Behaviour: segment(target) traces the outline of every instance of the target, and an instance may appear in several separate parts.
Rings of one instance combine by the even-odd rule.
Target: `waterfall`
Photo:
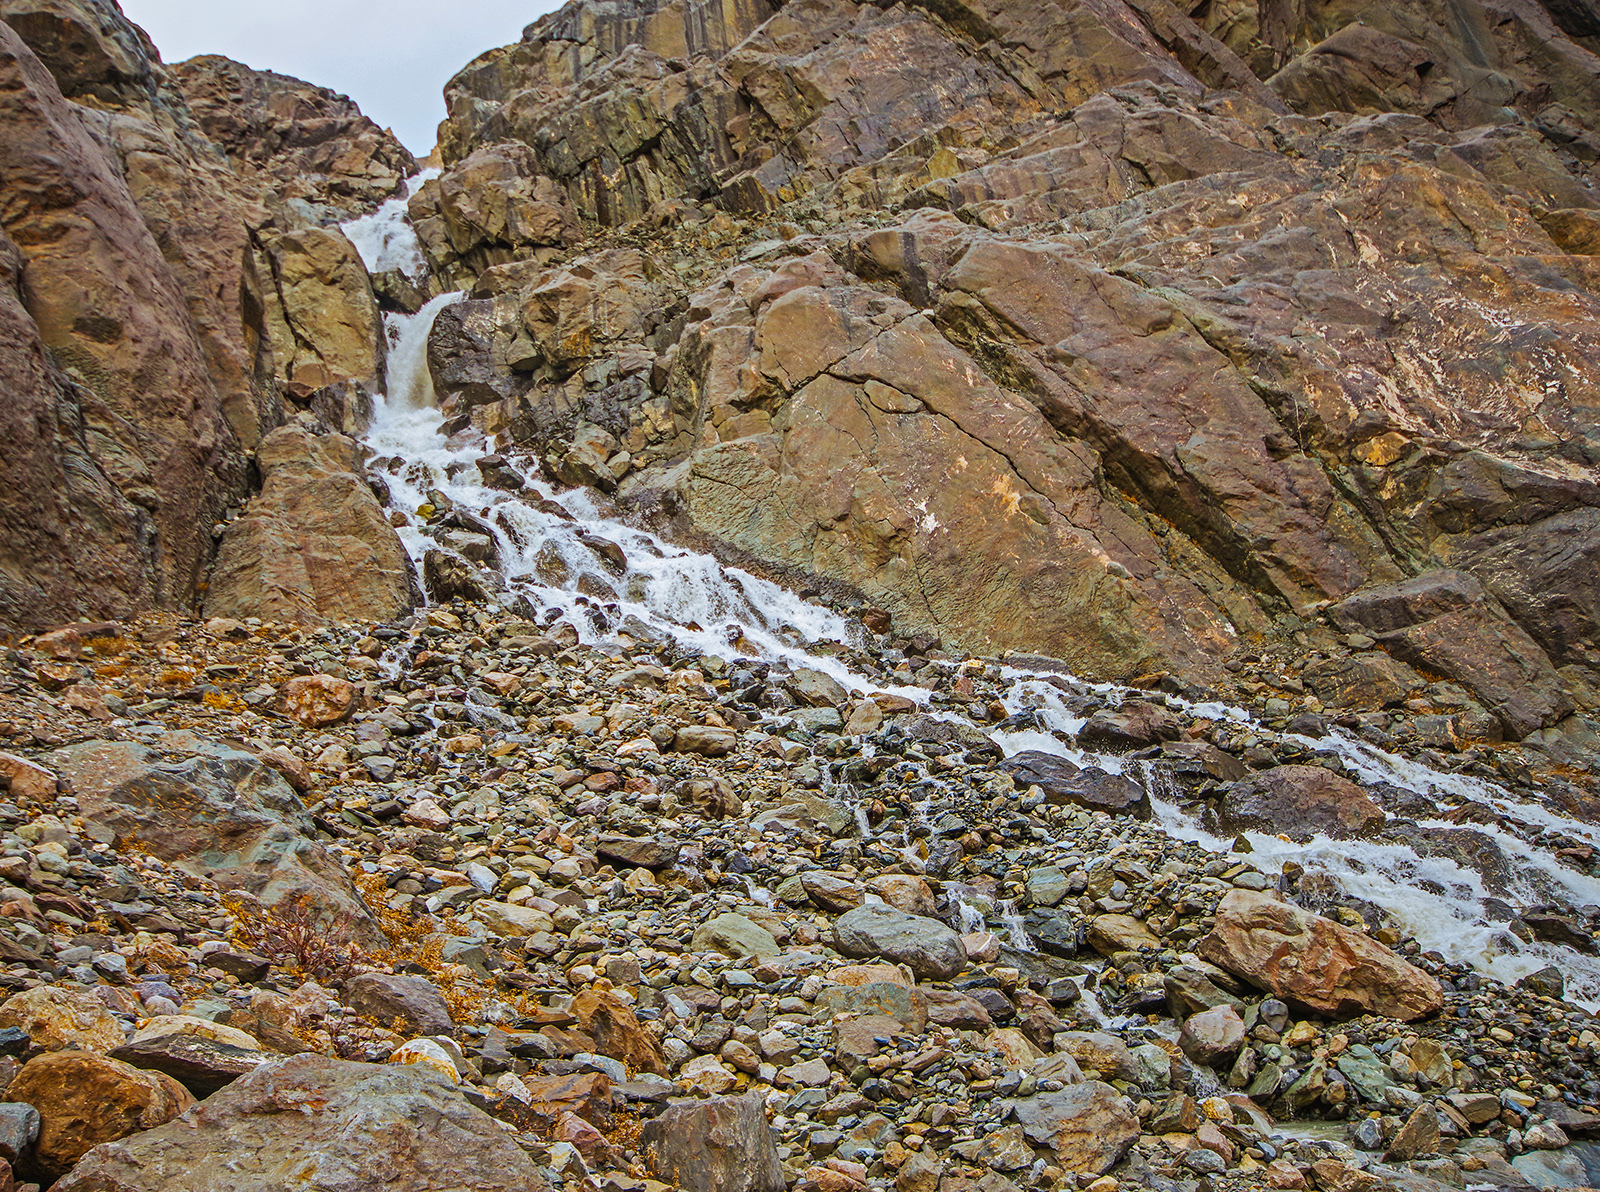
[[[427,337],[437,314],[463,295],[437,297],[414,316],[390,316],[390,396],[379,401],[366,440],[402,523],[396,529],[415,560],[441,547],[494,561],[504,601],[547,625],[569,623],[586,645],[605,645],[618,635],[676,641],[687,653],[823,671],[854,692],[890,691],[927,706],[931,693],[917,686],[886,686],[809,647],[819,641],[858,642],[862,627],[780,586],[601,514],[587,490],[559,491],[540,476],[536,460],[511,461],[522,491],[486,485],[476,463],[488,449],[445,440],[426,365]],[[1319,835],[1303,845],[1267,833],[1246,832],[1252,862],[1265,873],[1278,873],[1288,861],[1335,880],[1349,896],[1379,905],[1424,947],[1508,983],[1550,963],[1566,972],[1571,999],[1587,1006],[1600,1002],[1600,960],[1558,945],[1518,940],[1491,916],[1484,875],[1401,842],[1333,840]],[[1033,727],[985,730],[1008,756],[1031,749],[1139,780],[1147,787],[1156,823],[1170,835],[1227,855],[1233,843],[1213,836],[1178,803],[1174,785],[1139,761],[1078,747],[1074,738],[1086,721],[1059,683],[1113,705],[1134,693],[1113,685],[1007,667],[1003,703],[1009,714],[1032,713]],[[1489,804],[1530,837],[1549,830],[1600,846],[1600,829],[1516,797],[1492,782],[1441,772],[1375,748],[1336,729],[1318,739],[1274,734],[1240,708],[1218,703],[1192,704],[1169,696],[1169,702],[1190,714],[1338,755],[1356,777],[1367,783],[1389,783],[1435,800],[1450,795]],[[1547,901],[1550,894],[1571,905],[1600,904],[1600,881],[1564,863],[1550,850],[1496,824],[1472,826],[1501,845],[1509,863],[1512,896],[1527,902]],[[400,199],[346,229],[371,264],[405,268],[416,248]],[[1029,947],[1020,917],[1002,910],[1003,928],[1018,948]],[[981,930],[984,913],[964,899],[957,904],[963,926]],[[859,800],[841,788],[865,839],[874,836]],[[970,723],[956,711],[938,709],[935,717]],[[1423,827],[1456,827],[1431,819]],[[439,517],[447,506],[454,528]]]

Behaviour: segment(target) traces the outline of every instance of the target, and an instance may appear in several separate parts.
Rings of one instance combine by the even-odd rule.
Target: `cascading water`
[[[849,643],[860,627],[773,584],[604,516],[584,491],[557,492],[528,467],[520,494],[489,487],[480,482],[481,444],[445,441],[426,363],[427,338],[437,315],[463,295],[447,293],[410,316],[390,316],[390,396],[379,401],[367,439],[403,524],[397,530],[416,561],[440,545],[440,527],[417,511],[442,498],[492,542],[508,598],[546,624],[569,622],[585,644],[603,644],[619,631],[675,639],[688,652],[821,670],[853,690],[896,692],[926,706],[930,693],[919,687],[885,687],[806,647],[822,639]],[[1300,845],[1266,833],[1248,832],[1252,861],[1266,873],[1279,872],[1287,861],[1334,879],[1349,895],[1380,906],[1425,947],[1508,982],[1552,962],[1565,971],[1573,1000],[1600,1003],[1600,960],[1561,946],[1520,941],[1493,920],[1485,877],[1447,857],[1426,855],[1405,843],[1315,839]],[[1211,835],[1179,805],[1172,786],[1140,762],[1078,747],[1074,738],[1085,722],[1072,693],[1116,704],[1129,694],[1124,688],[1009,667],[1006,712],[1031,723],[985,729],[1008,756],[1030,749],[1139,779],[1148,790],[1156,822],[1169,834],[1227,854],[1233,845]],[[1459,798],[1484,803],[1531,836],[1543,829],[1600,846],[1600,829],[1516,798],[1495,784],[1442,772],[1390,754],[1336,730],[1326,738],[1281,737],[1337,756],[1362,781],[1388,783],[1434,799]],[[1527,902],[1547,900],[1600,904],[1600,882],[1565,865],[1552,851],[1501,827],[1473,827],[1498,843],[1510,862],[1507,895]],[[400,198],[345,228],[373,270],[395,268],[417,277],[423,259]],[[1242,709],[1222,704],[1195,704],[1167,697],[1189,714],[1273,737]],[[980,930],[988,916],[962,896],[957,905],[963,926]],[[1029,946],[1019,916],[1001,911],[1002,928],[1018,948]],[[873,835],[860,802],[850,797],[864,838]],[[936,718],[971,723],[950,710],[935,710]],[[1086,988],[1084,1006],[1098,1009]],[[1422,827],[1454,827],[1443,820]]]

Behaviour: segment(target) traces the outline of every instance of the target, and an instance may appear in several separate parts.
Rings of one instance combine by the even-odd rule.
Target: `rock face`
[[[300,426],[285,426],[269,435],[256,454],[264,485],[243,516],[228,524],[206,597],[206,612],[213,616],[258,616],[282,621],[381,620],[404,614],[421,600],[411,561],[364,478],[357,444],[341,435],[313,436]]]
[[[8,0],[0,6],[0,70],[5,71],[0,166],[5,201],[0,219],[0,377],[9,396],[0,423],[8,448],[0,458],[0,514],[7,528],[0,551],[0,621],[23,627],[125,615],[146,607],[190,607],[203,587],[214,549],[212,527],[248,495],[252,482],[249,455],[298,402],[309,405],[332,384],[377,390],[385,369],[372,289],[350,243],[321,223],[366,211],[396,191],[415,163],[398,143],[364,119],[349,101],[307,84],[208,58],[169,71],[141,30],[102,0]]]
[[[444,1187],[470,1192],[540,1191],[547,1186],[532,1162],[493,1118],[468,1103],[455,1087],[420,1066],[381,1066],[302,1055],[262,1067],[211,1097],[182,1121],[94,1151],[57,1188],[64,1192],[263,1192],[270,1190],[381,1187],[402,1192],[425,1192]]]
[[[344,219],[368,210],[397,193],[419,166],[409,152],[391,135],[364,116],[351,100],[327,89],[269,71],[258,71],[219,55],[202,55],[171,67],[173,78],[207,137],[225,152],[239,174],[264,184],[280,202],[304,204],[316,215]]]
[[[1588,162],[1600,68],[1546,8],[1502,20],[1477,2],[1459,27],[1409,7],[1358,20],[1338,8],[1207,9],[1191,17],[1150,3],[877,7],[844,0],[720,5],[714,18],[677,3],[569,4],[450,82],[438,193],[415,204],[435,267],[473,292],[471,337],[440,327],[434,384],[459,421],[541,453],[565,482],[602,487],[674,533],[851,586],[900,625],[935,631],[961,648],[1044,650],[1090,672],[1211,674],[1238,641],[1295,640],[1328,604],[1446,566],[1478,577],[1477,620],[1396,627],[1386,658],[1462,684],[1504,734],[1517,737],[1566,714],[1574,664],[1592,675],[1600,633],[1593,579],[1599,446],[1592,408],[1593,268],[1583,231],[1597,206]],[[557,261],[553,185],[591,235]],[[450,218],[475,191],[489,210],[549,211],[537,235],[498,215]],[[1557,381],[1567,364],[1510,346],[1503,328],[1562,348],[1584,381]],[[642,271],[605,234],[624,225],[658,250]],[[1358,658],[1374,646],[1345,647],[1320,627],[1329,653]]]
[[[1439,1010],[1444,1002],[1439,982],[1371,938],[1261,893],[1233,889],[1219,904],[1215,929],[1197,944],[1197,952],[1205,959],[1282,998],[1286,998],[1324,1014],[1343,1016],[1371,1013],[1408,1021]]]
[[[303,899],[310,914],[366,943],[379,938],[375,924],[342,865],[320,843],[305,807],[277,771],[252,754],[191,737],[192,752],[180,760],[163,760],[135,742],[90,742],[56,752],[50,759],[57,772],[70,782],[83,811],[111,838],[140,845],[152,855],[216,883],[220,888],[246,891],[271,908]]]

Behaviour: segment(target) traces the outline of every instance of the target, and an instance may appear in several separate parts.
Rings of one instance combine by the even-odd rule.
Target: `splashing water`
[[[396,270],[415,281],[426,271],[426,261],[418,238],[407,214],[407,202],[426,182],[440,174],[439,169],[427,169],[413,177],[403,194],[390,199],[369,215],[342,224],[340,228],[357,249],[370,274]]]

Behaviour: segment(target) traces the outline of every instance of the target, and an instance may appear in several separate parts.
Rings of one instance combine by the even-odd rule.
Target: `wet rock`
[[[1308,834],[1320,833],[1335,839],[1360,838],[1381,827],[1387,818],[1383,810],[1357,784],[1320,766],[1280,765],[1229,787],[1217,811],[1218,824],[1229,833],[1250,829],[1275,833]]]
[[[711,726],[687,726],[678,730],[672,746],[679,752],[697,754],[711,758],[723,757],[732,753],[737,746],[737,735],[733,730]]]
[[[1043,790],[1049,802],[1056,805],[1073,806],[1115,814],[1128,814],[1148,819],[1150,809],[1147,794],[1141,786],[1124,776],[1110,774],[1098,768],[1081,768],[1060,757],[1035,751],[1024,751],[1006,760],[1001,768],[1011,775],[1021,790],[1036,785]]]
[[[1435,1011],[1444,1004],[1438,981],[1365,935],[1303,911],[1263,893],[1233,889],[1219,903],[1215,929],[1197,944],[1197,952],[1205,959],[1269,992],[1331,1015],[1375,1013],[1407,1021]]]
[[[96,1150],[57,1186],[64,1192],[224,1192],[265,1192],[269,1189],[382,1186],[401,1192],[426,1192],[446,1186],[467,1192],[505,1192],[546,1187],[535,1165],[493,1118],[471,1105],[453,1085],[417,1066],[373,1065],[306,1055],[263,1066],[207,1099],[202,1108],[184,1120]],[[232,1157],[226,1165],[213,1160],[218,1154]],[[283,1113],[284,1105],[303,1107],[298,1112]]]
[[[648,838],[616,835],[602,835],[595,846],[597,855],[603,859],[619,865],[656,870],[667,868],[676,863],[679,853],[679,847],[676,843]]]
[[[1439,1153],[1440,1137],[1437,1112],[1425,1102],[1414,1110],[1399,1131],[1390,1142],[1384,1156],[1385,1162],[1403,1162]]]

